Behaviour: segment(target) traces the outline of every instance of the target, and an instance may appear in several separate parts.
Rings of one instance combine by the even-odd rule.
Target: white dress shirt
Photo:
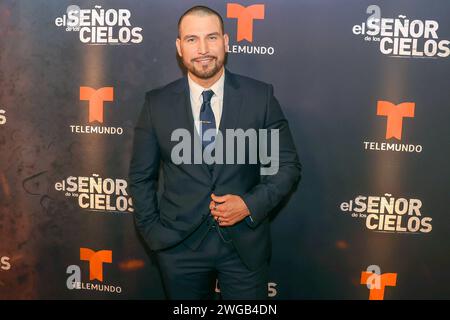
[[[190,93],[190,97],[192,112],[196,129],[200,135],[200,120],[199,118],[201,108],[203,101],[202,91],[212,90],[214,94],[211,99],[211,104],[212,110],[214,114],[216,125],[216,134],[218,131],[220,124],[223,106],[224,81],[225,79],[225,72],[224,70],[221,76],[210,88],[205,88],[193,81],[188,74],[188,80]]]

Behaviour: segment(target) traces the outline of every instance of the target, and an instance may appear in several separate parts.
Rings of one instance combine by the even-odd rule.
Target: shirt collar
[[[220,78],[209,88],[205,88],[198,84],[194,81],[191,78],[188,73],[188,80],[191,96],[195,99],[201,102],[202,100],[202,92],[208,90],[212,90],[214,93],[213,97],[217,96],[219,98],[223,97],[224,86],[225,74],[225,70],[223,70],[223,72]]]

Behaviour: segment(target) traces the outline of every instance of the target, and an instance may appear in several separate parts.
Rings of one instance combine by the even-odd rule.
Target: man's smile
[[[194,62],[201,63],[199,64],[205,65],[209,64],[209,63],[215,59],[216,58],[210,57],[204,57],[195,59],[194,58]]]

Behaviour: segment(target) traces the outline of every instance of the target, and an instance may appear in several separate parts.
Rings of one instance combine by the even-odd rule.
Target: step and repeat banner
[[[228,1],[205,0],[201,3],[221,12],[230,41],[227,66],[230,71],[271,83],[290,125],[303,168],[301,181],[294,193],[272,217],[273,251],[268,289],[268,299],[450,299],[450,221],[449,216],[450,148],[450,2],[421,0],[371,1],[300,0]],[[175,48],[178,18],[185,10],[200,3],[189,0],[110,0],[106,1],[24,0],[3,0],[0,4],[0,299],[165,299],[164,292],[154,257],[137,234],[133,221],[133,205],[128,186],[128,170],[134,126],[148,90],[161,86],[182,76]]]

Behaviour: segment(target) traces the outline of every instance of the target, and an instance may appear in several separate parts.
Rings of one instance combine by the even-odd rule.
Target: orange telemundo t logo
[[[80,260],[87,261],[89,262],[90,278],[88,279],[92,280],[96,279],[102,282],[103,280],[103,263],[112,263],[112,250],[101,250],[96,252],[88,248],[80,248]]]
[[[368,267],[366,271],[361,272],[361,279],[359,283],[367,285],[370,293],[369,296],[369,300],[383,300],[384,298],[385,286],[391,286],[395,287],[397,279],[397,273],[387,273],[381,274],[380,267],[373,265]]]
[[[89,101],[89,122],[97,121],[103,124],[103,106],[105,101],[112,102],[114,97],[113,91],[113,87],[104,87],[97,90],[83,85],[80,89],[80,100]]]
[[[386,101],[378,101],[377,106],[377,116],[386,116],[387,120],[386,139],[395,138],[401,141],[403,118],[405,117],[409,117],[413,118],[414,116],[415,103],[411,102],[406,102],[395,105],[393,103]]]
[[[265,4],[257,4],[246,7],[239,4],[233,3],[227,3],[227,17],[237,19],[237,41],[246,40],[252,43],[253,39],[253,19],[264,19],[265,9]]]

